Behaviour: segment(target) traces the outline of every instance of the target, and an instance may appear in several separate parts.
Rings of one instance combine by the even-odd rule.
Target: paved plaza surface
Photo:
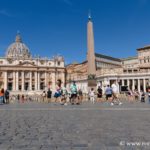
[[[89,102],[85,102],[81,105],[72,105],[62,106],[57,103],[51,103],[49,104],[43,103],[27,102],[29,103],[19,104],[0,105],[0,150],[125,150],[150,150],[150,104],[137,102],[133,103],[125,102],[121,106],[117,105],[111,107],[109,103],[98,103],[92,104]]]

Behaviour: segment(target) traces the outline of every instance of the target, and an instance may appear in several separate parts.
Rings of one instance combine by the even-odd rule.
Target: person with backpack
[[[77,87],[75,82],[74,80],[70,88],[71,94],[71,103],[72,105],[76,103],[77,93]]]
[[[112,87],[111,89],[110,85],[107,85],[106,89],[105,90],[106,100],[107,100],[111,99],[112,101]]]

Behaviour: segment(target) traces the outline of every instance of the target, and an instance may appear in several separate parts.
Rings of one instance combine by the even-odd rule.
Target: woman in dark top
[[[103,92],[100,86],[99,86],[97,90],[97,95],[98,99],[101,98],[102,98],[102,92]]]

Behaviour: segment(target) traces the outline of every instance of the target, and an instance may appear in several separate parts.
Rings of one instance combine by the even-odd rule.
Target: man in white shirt
[[[119,93],[119,89],[116,83],[116,81],[114,81],[114,82],[111,87],[112,87],[113,95],[113,103],[112,101],[111,105],[114,105],[114,102],[117,102],[120,106],[122,104],[119,99],[118,96]]]

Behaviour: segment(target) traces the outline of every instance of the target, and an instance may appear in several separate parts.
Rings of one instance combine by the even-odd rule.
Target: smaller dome
[[[16,37],[15,42],[10,45],[7,50],[6,55],[7,58],[30,58],[31,56],[29,49],[22,41],[20,34],[17,34]]]

